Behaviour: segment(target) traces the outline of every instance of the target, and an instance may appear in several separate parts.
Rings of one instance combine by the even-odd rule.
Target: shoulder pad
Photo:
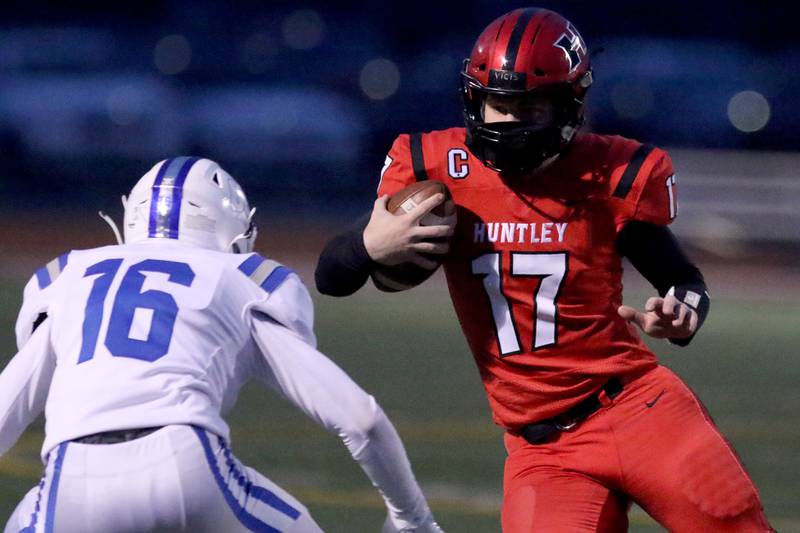
[[[294,273],[293,270],[275,261],[267,259],[257,253],[253,253],[237,267],[238,269],[258,285],[266,292],[272,292],[278,288],[290,274]]]
[[[66,253],[51,261],[35,272],[35,274],[40,289],[44,289],[53,283],[61,273],[67,264],[69,253]]]

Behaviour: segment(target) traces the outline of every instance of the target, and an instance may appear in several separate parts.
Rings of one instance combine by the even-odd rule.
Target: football
[[[438,193],[444,193],[445,201],[435,207],[420,220],[420,225],[434,225],[443,223],[456,215],[456,207],[449,190],[445,184],[441,182],[427,180],[414,183],[395,193],[389,200],[387,210],[396,215],[400,215],[410,211],[426,199]],[[412,263],[407,263],[391,266],[384,266],[372,272],[371,276],[373,283],[379,290],[387,292],[396,292],[413,288],[428,279],[438,268],[442,259],[441,255],[426,254],[427,258],[436,261],[437,265],[431,269],[426,269]]]

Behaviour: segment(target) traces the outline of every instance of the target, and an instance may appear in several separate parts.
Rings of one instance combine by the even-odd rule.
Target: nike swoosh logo
[[[656,403],[662,396],[666,391],[662,390],[654,399],[648,402],[645,402],[648,408],[652,408]]]

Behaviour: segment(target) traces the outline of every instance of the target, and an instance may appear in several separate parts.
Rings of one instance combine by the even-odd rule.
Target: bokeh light
[[[190,65],[192,52],[189,41],[182,35],[175,34],[166,36],[160,39],[156,45],[154,51],[154,62],[157,69],[161,72],[167,75],[174,75],[183,72]]]
[[[396,92],[400,84],[400,75],[399,70],[395,63],[387,59],[379,58],[367,62],[362,69],[359,78],[359,86],[364,94],[371,99],[376,100],[383,100],[388,98]]]
[[[141,115],[144,108],[144,96],[141,91],[129,85],[122,85],[111,90],[106,100],[106,105],[110,119],[114,123],[120,126],[126,126],[135,122]]]
[[[628,119],[638,119],[643,118],[649,114],[653,109],[654,96],[651,87],[644,83],[621,83],[614,86],[611,90],[610,94],[612,105],[614,109],[620,117]]]
[[[743,132],[750,133],[756,132],[764,128],[769,121],[771,113],[769,102],[763,95],[758,92],[751,90],[746,90],[738,93],[730,99],[727,110],[729,119],[732,125],[737,129]]]
[[[325,25],[319,13],[313,10],[301,9],[290,13],[283,21],[281,27],[283,39],[286,45],[291,48],[301,50],[308,50],[313,48],[321,42],[325,31]]]

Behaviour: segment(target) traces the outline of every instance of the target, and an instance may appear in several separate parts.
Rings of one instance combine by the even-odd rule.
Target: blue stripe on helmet
[[[180,169],[176,178],[173,190],[172,209],[170,215],[169,238],[178,238],[180,214],[182,199],[183,187],[189,172],[194,164],[200,159],[196,157],[189,157],[183,164]]]
[[[254,253],[239,265],[238,269],[242,272],[247,276],[250,276],[266,259],[258,254]]]
[[[183,185],[192,166],[200,158],[192,157],[177,157],[165,161],[159,170],[154,181],[151,200],[148,237],[177,238]]]
[[[267,277],[261,285],[262,289],[268,292],[272,292],[278,288],[290,274],[294,273],[292,269],[284,266],[279,266]]]
[[[44,526],[45,526],[45,533],[52,533],[54,528],[54,524],[58,489],[63,462],[68,443],[60,444],[55,461],[50,489],[48,497],[47,508]]]

